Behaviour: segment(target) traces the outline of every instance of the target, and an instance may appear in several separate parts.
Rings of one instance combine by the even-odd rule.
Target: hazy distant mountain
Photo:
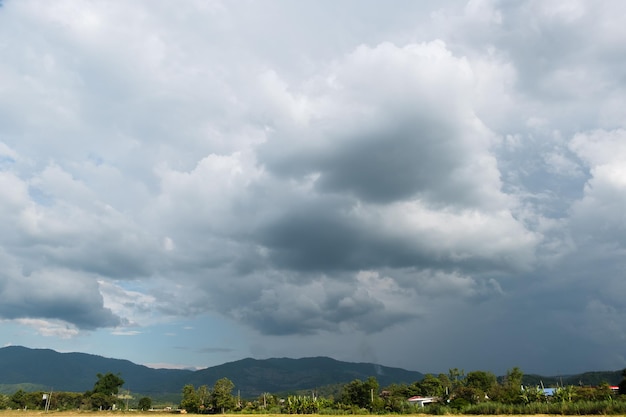
[[[393,383],[412,382],[423,378],[421,373],[367,363],[350,363],[322,357],[298,359],[269,359],[263,360],[245,359],[197,371],[164,369],[154,369],[125,360],[113,359],[82,353],[61,353],[47,349],[31,349],[18,346],[0,347],[0,385],[15,384],[30,384],[52,388],[58,391],[83,392],[93,388],[97,373],[119,373],[125,381],[123,388],[132,392],[150,395],[179,394],[185,384],[212,386],[220,378],[227,377],[235,383],[235,388],[245,398],[254,397],[264,392],[283,392],[318,388],[325,385],[349,382],[355,379],[364,379],[374,375],[383,386]]]
[[[553,376],[525,375],[523,381],[524,385],[538,385],[542,384],[545,386],[574,385],[593,386],[597,386],[603,383],[608,383],[611,385],[618,385],[622,378],[622,371],[595,371],[593,372],[587,372],[580,374],[573,375]]]

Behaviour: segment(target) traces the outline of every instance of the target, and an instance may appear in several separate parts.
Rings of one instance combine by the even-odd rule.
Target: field
[[[119,411],[114,412],[108,411],[51,411],[47,413],[40,410],[29,411],[17,410],[0,410],[0,417],[42,417],[46,415],[53,417],[115,417],[117,416],[150,417],[171,415],[173,413],[156,411],[152,412],[128,411],[129,412]],[[223,414],[222,417],[284,417],[289,416],[286,414],[253,414],[249,415],[243,414]],[[529,417],[529,415],[500,415],[503,417]],[[553,415],[543,415],[539,414],[534,417],[556,417]],[[471,417],[457,414],[452,414],[449,416],[460,417]],[[420,416],[424,417],[430,415],[424,414],[415,414],[412,416]],[[325,415],[322,417],[335,417],[331,415]],[[388,417],[399,417],[396,415],[388,415]],[[340,416],[338,414],[336,417],[347,417],[344,415]],[[375,415],[379,417],[385,417],[385,415]],[[319,417],[321,415],[311,415]],[[195,414],[186,414],[192,416]],[[490,416],[493,417],[499,417],[501,416]],[[576,416],[579,417],[587,417],[585,416]]]

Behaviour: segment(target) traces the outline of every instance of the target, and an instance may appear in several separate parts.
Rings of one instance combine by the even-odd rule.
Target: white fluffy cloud
[[[626,213],[624,209],[626,205],[626,167],[623,163],[626,157],[626,130],[621,129],[610,131],[601,130],[577,134],[571,141],[570,147],[582,160],[589,171],[590,177],[585,185],[583,197],[572,206],[572,221],[581,240],[592,239],[597,242],[598,237],[605,244],[610,245],[617,244],[618,250],[624,250],[626,246],[624,229],[626,225]]]

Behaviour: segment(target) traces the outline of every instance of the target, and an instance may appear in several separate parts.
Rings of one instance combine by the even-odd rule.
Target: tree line
[[[102,410],[121,409],[125,407],[124,399],[120,397],[119,393],[124,381],[119,374],[108,373],[104,374],[97,373],[93,389],[84,393],[64,392],[45,392],[41,391],[29,392],[20,389],[11,395],[0,395],[0,409],[26,409],[35,410],[39,409],[64,410],[76,409],[85,410]],[[144,397],[139,400],[139,408],[146,409],[151,408],[151,398]]]
[[[211,390],[205,385],[196,389],[191,385],[186,385],[183,390],[183,398],[180,407],[194,413],[222,413],[226,412],[311,414],[315,413],[332,414],[411,413],[450,414],[458,413],[471,414],[626,414],[626,368],[622,373],[623,379],[619,386],[619,392],[615,392],[607,382],[595,387],[583,386],[558,386],[546,391],[542,386],[523,386],[524,373],[517,367],[508,370],[504,377],[498,379],[493,373],[479,370],[466,373],[456,368],[450,369],[447,374],[426,374],[422,380],[407,384],[395,384],[382,388],[374,376],[364,381],[357,379],[341,386],[336,395],[320,396],[315,393],[295,395],[288,395],[283,398],[266,392],[254,399],[243,401],[232,394],[234,384],[226,378],[217,381]],[[415,396],[436,398],[435,404],[421,408],[409,403],[408,399]]]
[[[594,387],[584,386],[554,386],[548,394],[541,386],[523,386],[523,371],[516,367],[508,371],[504,377],[498,378],[490,372],[480,371],[465,372],[456,368],[450,369],[447,374],[426,374],[422,380],[407,384],[394,384],[382,388],[375,377],[370,377],[364,381],[357,379],[345,384],[340,384],[335,392],[323,396],[314,391],[281,396],[266,392],[256,398],[243,400],[234,394],[235,384],[227,378],[218,379],[212,387],[204,385],[198,387],[188,384],[183,387],[179,408],[191,413],[214,414],[238,412],[246,413],[325,414],[375,414],[387,413],[406,414],[410,413],[451,414],[626,414],[626,368],[622,373],[623,378],[617,393],[606,383]],[[124,381],[119,374],[99,374],[92,390],[81,393],[56,392],[52,394],[43,392],[27,392],[19,390],[10,396],[0,394],[0,408],[65,410],[69,409],[98,410],[122,409],[128,405],[119,394]],[[436,398],[435,404],[421,408],[409,403],[408,399],[415,396]],[[140,409],[146,410],[151,408],[152,400],[148,397],[142,397],[137,404]]]

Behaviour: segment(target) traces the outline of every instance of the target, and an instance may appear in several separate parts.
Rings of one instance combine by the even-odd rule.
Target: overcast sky
[[[0,2],[0,335],[1,344],[91,353],[156,366],[203,368],[243,358],[329,356],[340,360],[371,362],[425,372],[446,372],[451,367],[502,373],[516,365],[528,373],[554,374],[626,368],[626,4],[622,0],[446,1],[286,0],[282,1],[138,0],[5,0]]]

